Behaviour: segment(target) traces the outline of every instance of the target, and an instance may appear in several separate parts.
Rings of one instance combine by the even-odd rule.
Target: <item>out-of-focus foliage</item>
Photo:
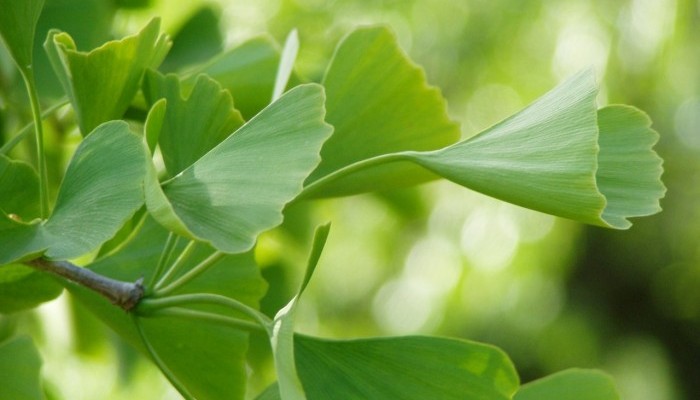
[[[358,24],[389,24],[397,33],[403,47],[426,71],[429,82],[441,88],[449,103],[449,114],[462,123],[462,137],[468,137],[512,114],[563,79],[592,65],[601,84],[600,104],[625,102],[648,111],[661,137],[659,151],[666,162],[664,180],[668,188],[663,213],[637,222],[629,232],[615,232],[589,228],[486,198],[446,182],[384,194],[318,202],[289,209],[284,227],[262,236],[257,257],[276,297],[263,298],[262,307],[273,312],[289,301],[304,273],[293,268],[304,264],[308,222],[333,221],[333,230],[314,279],[296,310],[297,327],[307,333],[346,339],[379,334],[434,334],[454,336],[497,344],[513,358],[524,382],[570,367],[601,368],[611,373],[625,399],[685,399],[700,398],[700,296],[700,253],[696,250],[700,227],[700,91],[700,5],[696,0],[602,0],[522,1],[346,0],[176,1],[92,1],[47,0],[36,41],[41,42],[49,27],[58,27],[72,35],[79,50],[91,49],[107,39],[133,33],[154,15],[162,15],[164,28],[176,38],[192,38],[191,27],[207,20],[202,54],[172,57],[168,69],[195,68],[188,57],[198,60],[221,46],[227,50],[253,34],[269,32],[280,44],[292,28],[298,28],[301,46],[296,71],[302,77],[319,81],[337,41]],[[11,330],[48,332],[39,344],[45,357],[65,358],[65,363],[48,363],[42,368],[55,398],[141,398],[178,398],[157,381],[159,375],[124,346],[109,347],[85,313],[63,301],[41,308],[41,323],[31,316],[0,316],[0,337]],[[0,49],[0,119],[5,129],[3,139],[20,127],[10,111],[24,100],[7,97],[14,70],[5,49]],[[250,362],[256,372],[250,394],[264,388],[274,377],[261,356],[270,349],[253,337]],[[38,86],[44,94],[60,94],[44,54],[36,48]],[[47,120],[48,141],[71,144],[77,132],[63,132],[66,116],[59,114]],[[73,148],[48,154],[50,168],[63,169]],[[276,66],[264,54],[250,51],[264,67]],[[91,17],[54,11],[66,4]],[[31,142],[14,151],[31,159]],[[221,19],[221,37],[211,31],[217,14]],[[72,327],[55,322],[72,315]],[[75,359],[71,349],[79,348],[86,355]],[[107,23],[116,12],[116,25]],[[214,11],[200,11],[209,3]],[[200,21],[187,22],[195,14]]]

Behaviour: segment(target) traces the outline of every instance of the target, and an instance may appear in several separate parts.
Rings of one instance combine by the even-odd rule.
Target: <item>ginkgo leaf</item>
[[[299,300],[311,279],[319,260],[328,236],[330,228],[330,223],[317,228],[307,264],[304,278],[297,293],[291,301],[277,313],[273,321],[270,339],[278,380],[278,384],[282,400],[306,400],[302,385],[297,374],[294,345],[294,322],[296,307]]]
[[[163,183],[161,190],[152,175],[146,188],[146,200],[150,213],[165,227],[182,235],[210,243],[219,250],[230,253],[242,252],[251,248],[260,233],[281,223],[283,207],[301,192],[303,181],[318,163],[320,147],[333,130],[324,121],[324,96],[322,87],[309,83],[290,90],[193,164],[171,179]]]
[[[620,397],[615,387],[615,384],[611,377],[601,371],[596,370],[574,369],[569,369],[548,376],[529,383],[522,386],[514,397],[513,400],[620,400]]]
[[[273,91],[276,79],[276,75],[280,61],[280,54],[279,47],[270,37],[264,36],[249,40],[225,52],[192,71],[186,83],[193,85],[198,75],[205,74],[216,80],[233,95],[236,106],[246,120],[251,118],[269,104]]]
[[[174,176],[191,165],[245,123],[242,117],[234,107],[230,93],[222,88],[218,83],[205,75],[200,75],[187,95],[183,96],[182,89],[178,77],[172,74],[165,76],[150,69],[145,76],[143,86],[144,95],[149,103],[153,104],[160,99],[166,99],[166,109],[158,140],[166,168],[170,176]]]
[[[403,151],[369,158],[338,170],[308,185],[299,198],[313,197],[325,193],[325,187],[352,185],[356,175],[363,179],[382,175],[384,169],[394,164],[420,166],[437,175],[479,192],[528,208],[586,223],[624,230],[631,225],[625,218],[651,214],[660,210],[658,204],[666,189],[661,182],[661,160],[651,148],[659,136],[649,128],[648,119],[635,108],[615,106],[597,110],[595,104],[597,89],[592,71],[584,71],[566,81],[515,115],[475,136],[439,150],[429,151]]]
[[[0,265],[0,314],[7,314],[32,308],[42,303],[52,300],[62,293],[63,288],[52,276],[35,270],[29,267],[18,264]]]
[[[297,334],[295,342],[296,366],[308,400],[339,399],[388,399],[417,400],[432,399],[509,400],[519,387],[519,379],[511,361],[504,352],[493,346],[463,340],[422,336],[375,338],[351,340],[325,340]],[[267,389],[257,400],[285,399],[284,393],[273,386]]]
[[[25,0],[21,1],[9,0],[0,0],[0,34],[15,62],[24,75],[32,74],[33,54],[32,55],[36,27],[44,2],[43,0]]]
[[[131,132],[125,122],[115,121],[103,124],[79,145],[68,166],[56,200],[54,210],[47,220],[23,221],[0,215],[0,242],[4,243],[0,250],[0,265],[44,254],[48,258],[62,260],[78,257],[97,248],[116,233],[119,229],[144,203],[143,185],[147,163],[147,151],[140,138]]]
[[[135,316],[142,327],[147,340],[167,370],[166,374],[185,395],[201,400],[240,399],[244,397],[247,378],[246,369],[246,351],[248,347],[248,332],[197,318],[197,312],[221,313],[217,306],[198,305],[194,307],[180,308],[181,315],[143,315]],[[210,293],[229,297],[256,308],[266,289],[266,285],[250,252],[236,255],[226,255],[195,279],[173,293],[177,295],[192,293]],[[92,270],[106,276],[124,281],[133,281],[144,277],[146,282],[154,282],[153,274],[169,233],[151,218],[147,218],[137,233],[115,253],[102,258],[87,266]],[[67,289],[93,313],[127,341],[145,354],[149,355],[130,315],[95,293],[76,284],[66,282]],[[178,278],[211,254],[214,250],[209,246],[198,244],[191,256],[174,278]],[[183,250],[184,242],[174,248],[176,253]],[[146,287],[147,293],[151,291],[152,287]]]
[[[129,106],[139,86],[144,71],[148,68],[155,68],[161,63],[171,45],[167,35],[159,34],[160,19],[154,19],[138,33],[120,40],[109,42],[98,48],[86,53],[77,50],[74,42],[70,35],[56,31],[50,31],[44,46],[53,67],[77,115],[81,133],[86,135],[103,122],[120,118]]]
[[[339,45],[323,80],[327,95],[327,120],[334,128],[334,133],[321,150],[322,162],[305,183],[307,186],[332,173],[355,163],[377,156],[408,150],[434,150],[455,142],[460,136],[459,126],[448,118],[445,101],[438,89],[427,84],[424,71],[410,60],[397,44],[396,38],[388,29],[381,27],[360,28],[347,36]],[[328,196],[343,195],[420,183],[435,177],[409,164],[395,164],[372,170],[371,174],[354,174],[341,181],[327,183],[313,192],[315,196]]]

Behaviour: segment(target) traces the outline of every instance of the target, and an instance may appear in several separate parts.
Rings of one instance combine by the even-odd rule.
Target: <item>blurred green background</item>
[[[296,72],[304,79],[319,81],[337,41],[357,25],[389,24],[410,56],[425,68],[429,81],[443,90],[452,117],[461,122],[464,137],[477,133],[523,107],[563,79],[584,68],[595,68],[601,87],[599,104],[627,103],[647,111],[661,137],[657,150],[665,160],[667,193],[661,214],[638,220],[631,230],[620,232],[588,227],[503,203],[441,181],[413,189],[316,202],[290,208],[285,225],[261,237],[257,257],[272,288],[262,304],[265,311],[273,314],[293,293],[300,279],[313,225],[331,220],[334,226],[324,255],[299,311],[300,331],[328,337],[355,337],[375,335],[432,334],[473,339],[498,345],[511,356],[524,382],[569,367],[600,367],[614,376],[624,400],[688,400],[700,398],[700,162],[700,0],[562,0],[558,1],[302,0],[214,1],[140,0],[102,1],[48,0],[42,27],[59,27],[73,33],[80,49],[90,49],[111,38],[134,32],[153,16],[163,16],[164,29],[175,37],[174,55],[162,66],[165,70],[201,60],[265,32],[280,42],[296,27],[302,43]],[[40,343],[48,391],[56,399],[179,398],[154,369],[64,296],[31,314],[0,316],[0,338],[12,331],[30,331]],[[252,394],[273,379],[263,338],[255,338],[251,354]],[[6,132],[18,124],[6,111],[21,100],[4,95],[0,104],[0,120]],[[6,94],[14,83],[12,65],[2,56],[0,86]],[[201,41],[201,53],[177,60],[176,48]],[[47,79],[43,84],[46,99],[56,95],[58,87]],[[69,148],[71,133],[55,128],[57,138],[69,137],[62,145]],[[67,149],[59,147],[52,156],[62,158]]]

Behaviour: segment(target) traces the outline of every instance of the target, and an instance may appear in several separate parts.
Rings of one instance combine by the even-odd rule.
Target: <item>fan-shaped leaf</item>
[[[147,163],[147,151],[140,138],[130,132],[127,123],[114,121],[102,125],[80,144],[69,164],[51,216],[45,221],[26,222],[6,217],[0,218],[0,242],[4,243],[0,251],[0,265],[45,253],[47,257],[54,259],[67,259],[77,257],[95,249],[114,235],[123,224],[143,203],[143,184]]]
[[[185,170],[162,185],[162,191],[154,184],[152,175],[146,194],[148,209],[161,224],[178,233],[208,242],[221,251],[235,253],[246,251],[252,247],[258,234],[281,223],[283,207],[301,192],[303,181],[319,162],[319,149],[331,132],[331,127],[324,123],[324,95],[320,85],[310,84],[297,87],[288,92]]]
[[[86,135],[103,122],[120,118],[128,107],[138,89],[141,78],[146,68],[158,67],[170,47],[168,36],[159,34],[160,19],[154,19],[137,34],[118,41],[112,41],[87,53],[78,51],[72,38],[66,33],[50,31],[44,45],[53,67],[76,112],[81,132]]]
[[[445,101],[437,88],[428,86],[424,71],[412,62],[399,47],[395,37],[387,28],[361,28],[347,36],[338,47],[329,67],[323,82],[327,95],[327,121],[334,126],[334,133],[321,150],[322,162],[306,181],[307,185],[354,163],[384,154],[408,150],[434,150],[455,142],[460,136],[459,127],[447,117]],[[354,174],[336,182],[329,182],[313,192],[314,196],[343,195],[420,183],[435,177],[409,164],[395,164],[368,171],[364,174]]]
[[[240,114],[234,107],[230,93],[222,88],[218,83],[205,75],[200,75],[188,95],[183,97],[181,85],[176,75],[164,76],[150,69],[145,76],[143,88],[147,100],[151,105],[161,98],[166,99],[166,109],[158,140],[166,168],[171,177],[188,167],[245,123]]]

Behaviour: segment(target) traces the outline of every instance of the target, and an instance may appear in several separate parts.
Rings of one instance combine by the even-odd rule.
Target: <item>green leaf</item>
[[[462,340],[432,337],[407,337],[377,338],[342,341],[325,340],[298,335],[295,342],[297,369],[309,400],[324,399],[390,399],[415,400],[434,399],[485,400],[510,399],[518,387],[519,381],[517,373],[507,355],[493,346]]]
[[[513,399],[516,400],[619,400],[620,398],[615,387],[615,383],[609,375],[597,370],[573,369],[569,369],[526,384],[522,386]]]
[[[177,31],[172,38],[173,44],[167,56],[160,67],[161,71],[169,72],[178,70],[191,65],[206,61],[213,57],[221,51],[223,47],[223,38],[220,26],[220,11],[213,9],[211,5],[204,5],[191,15],[187,20]]]
[[[248,345],[248,336],[246,332],[192,317],[151,315],[137,317],[155,351],[168,368],[169,377],[177,380],[183,390],[192,397],[202,400],[213,399],[243,399],[247,378],[245,364],[245,355]],[[223,295],[257,308],[259,300],[265,292],[266,284],[253,260],[252,252],[225,256],[201,275],[176,291],[175,294],[198,293],[210,293]],[[88,267],[101,274],[120,280],[131,281],[144,277],[146,282],[150,281],[169,233],[150,218],[146,218],[138,233],[116,253],[96,261]],[[77,285],[67,283],[67,288],[89,309],[116,332],[143,353],[148,354],[129,315],[94,293]],[[204,245],[197,245],[195,252],[175,278],[179,277],[209,255],[214,249]],[[199,305],[188,309],[202,312],[221,313],[219,307]],[[181,251],[185,243],[180,243],[176,250]]]
[[[47,274],[36,271],[28,267],[17,264],[11,264],[0,266],[0,314],[6,314],[33,308],[42,303],[52,300],[60,295],[63,289],[61,285],[56,282],[54,278]]]
[[[249,40],[213,59],[209,62],[194,70],[188,80],[188,84],[193,84],[197,76],[203,73],[218,81],[221,85],[231,93],[238,108],[246,120],[252,117],[269,104],[276,78],[280,57],[278,46],[268,37],[260,37]]]
[[[306,186],[332,173],[357,162],[381,155],[408,150],[431,150],[440,148],[456,141],[461,134],[457,124],[449,120],[446,111],[446,104],[438,89],[427,84],[424,71],[412,62],[399,47],[395,37],[388,29],[375,27],[359,29],[347,36],[338,47],[323,82],[327,95],[327,120],[335,129],[334,134],[324,146],[321,153],[322,162],[306,182]],[[407,163],[403,163],[366,171],[362,174],[356,174],[325,184],[312,193],[314,197],[344,195],[420,183],[435,177]]]
[[[38,19],[44,4],[44,0],[25,0],[21,1],[11,0],[0,0],[0,34],[15,62],[24,75],[32,75],[31,67],[33,63],[33,55],[32,53],[36,28]]]
[[[31,339],[27,336],[20,336],[0,344],[0,377],[2,377],[2,385],[0,385],[0,398],[5,399],[38,400],[43,400],[44,396],[42,392],[41,385],[40,371],[42,362],[39,354]]]
[[[650,128],[651,120],[643,113],[633,107],[616,105],[603,108],[598,111],[598,123],[600,130],[600,143],[599,166],[596,176],[599,189],[606,196],[607,204],[601,218],[612,227],[626,229],[632,225],[626,218],[656,214],[661,210],[658,200],[664,196],[666,190],[661,180],[663,160],[652,149],[660,136]]]
[[[36,172],[33,167],[28,164],[21,161],[12,160],[3,155],[0,155],[0,210],[6,214],[15,216],[14,218],[24,221],[30,221],[40,216],[39,193],[39,180]]]
[[[78,51],[74,42],[69,34],[50,31],[44,46],[54,69],[77,115],[81,132],[86,135],[103,122],[120,118],[129,106],[138,88],[145,69],[157,67],[165,56],[170,46],[168,36],[159,34],[160,19],[154,19],[136,35],[129,36],[121,40],[108,42],[102,46],[87,53]]]
[[[190,93],[184,98],[179,80],[176,75],[164,76],[153,70],[148,70],[144,78],[143,89],[147,101],[152,105],[160,99],[166,99],[166,109],[158,140],[166,167],[170,176],[174,176],[192,164],[245,123],[240,114],[234,107],[230,93],[222,88],[218,83],[205,75],[199,75]]]
[[[277,100],[285,90],[288,84],[293,71],[293,67],[296,60],[299,47],[299,41],[297,29],[293,29],[289,34],[286,39],[282,52],[273,90],[272,101]]]
[[[651,148],[657,139],[645,116],[631,107],[618,106],[596,110],[595,101],[597,90],[592,71],[585,71],[566,81],[517,114],[473,137],[436,151],[406,151],[382,155],[355,163],[308,185],[300,197],[305,198],[324,192],[326,186],[351,185],[355,175],[362,179],[373,175],[375,169],[411,163],[468,188],[528,208],[590,224],[619,229],[629,228],[628,217],[652,214],[660,209],[658,203],[665,190],[660,180],[661,160]]]
[[[298,292],[290,302],[277,313],[273,322],[270,339],[278,380],[279,390],[283,400],[305,400],[306,398],[296,370],[294,343],[294,322],[296,306],[312,276],[319,260],[329,234],[330,224],[319,226],[315,233],[312,248],[306,268],[306,273]]]
[[[48,258],[63,260],[80,256],[99,247],[102,243],[111,238],[120,228],[143,204],[143,184],[147,163],[147,152],[140,138],[130,132],[126,122],[114,121],[103,124],[81,143],[70,161],[51,216],[45,221],[35,221],[27,223],[0,216],[0,242],[4,243],[0,251],[0,265],[45,253]]]
[[[319,149],[331,132],[331,127],[324,123],[324,91],[318,84],[296,86],[189,167],[162,185],[161,192],[151,176],[146,193],[146,200],[149,211],[158,221],[169,229],[189,237],[208,242],[223,252],[236,253],[250,249],[260,233],[281,223],[283,207],[301,192],[303,181],[319,161]]]

